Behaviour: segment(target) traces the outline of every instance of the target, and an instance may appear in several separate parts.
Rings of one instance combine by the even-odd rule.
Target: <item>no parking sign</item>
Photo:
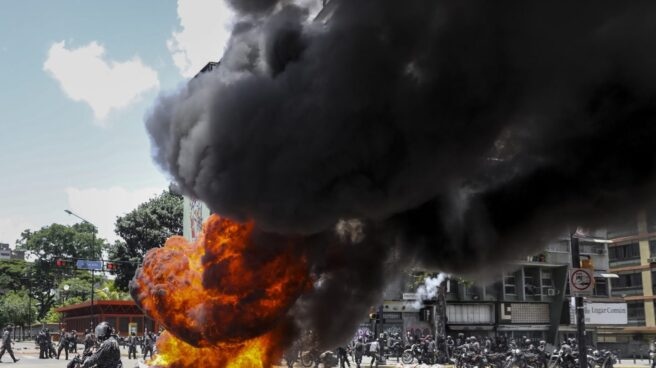
[[[592,270],[584,268],[574,268],[570,270],[569,279],[570,291],[572,295],[585,295],[592,294],[593,289],[594,285],[594,275]]]

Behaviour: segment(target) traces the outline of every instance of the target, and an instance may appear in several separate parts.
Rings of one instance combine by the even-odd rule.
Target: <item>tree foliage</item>
[[[10,324],[22,326],[22,325],[26,325],[31,321],[35,321],[36,311],[34,304],[32,302],[31,309],[28,293],[25,291],[10,291],[4,295],[0,300],[0,326],[4,326]]]
[[[123,241],[117,241],[110,249],[110,259],[119,263],[115,284],[121,291],[127,291],[129,282],[133,277],[137,267],[143,261],[143,257],[149,249],[162,246],[168,237],[175,235],[182,235],[183,227],[183,197],[169,189],[152,199],[139,205],[136,209],[117,219],[115,230],[116,234],[121,237]]]
[[[103,239],[96,238],[96,229],[93,225],[86,223],[81,223],[70,226],[58,224],[54,224],[44,227],[37,231],[25,230],[16,245],[21,249],[27,251],[30,256],[35,258],[34,262],[28,270],[27,275],[29,287],[38,307],[38,319],[43,319],[57,302],[56,291],[61,279],[75,276],[75,268],[59,268],[55,266],[56,259],[63,258],[74,260],[79,259],[92,259],[98,257],[105,243]]]
[[[24,260],[12,259],[10,260],[0,260],[0,294],[9,292],[10,291],[18,291],[22,289],[26,280],[26,271],[28,264]]]

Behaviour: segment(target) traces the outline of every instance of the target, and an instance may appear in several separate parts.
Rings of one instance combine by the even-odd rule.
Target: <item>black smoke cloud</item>
[[[332,0],[335,11],[326,23],[309,21],[305,8],[284,2],[230,0],[242,15],[218,70],[199,76],[176,92],[160,98],[146,119],[156,160],[186,194],[203,200],[216,212],[237,220],[253,219],[264,230],[314,237],[329,233],[341,219],[363,219],[366,239],[353,245],[317,246],[316,268],[325,278],[324,288],[299,303],[299,315],[313,315],[326,300],[352,299],[351,312],[361,311],[380,294],[386,269],[417,263],[455,273],[473,272],[539,249],[569,226],[594,226],[652,202],[656,129],[656,3],[649,1],[626,2],[608,1],[539,1]],[[331,338],[344,336],[316,322]],[[348,295],[363,294],[360,302]]]

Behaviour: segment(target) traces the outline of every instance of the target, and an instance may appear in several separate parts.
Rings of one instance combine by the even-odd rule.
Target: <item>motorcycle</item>
[[[331,351],[326,351],[319,355],[319,364],[317,364],[317,368],[320,364],[323,364],[323,367],[326,368],[336,367],[338,365],[339,361],[337,355]]]
[[[603,368],[613,368],[615,363],[617,365],[617,357],[611,351],[605,350],[594,350],[591,355],[588,356],[588,366]]]
[[[424,361],[426,353],[424,351],[423,347],[419,344],[413,344],[410,348],[403,351],[401,357],[401,361],[405,364],[410,364],[416,359],[420,364]]]
[[[66,368],[81,368],[83,365],[86,358],[92,355],[90,352],[87,352],[82,355],[78,354],[67,364]]]
[[[537,355],[525,352],[519,348],[515,348],[511,350],[511,354],[507,357],[503,368],[515,368],[513,367],[522,368],[537,368],[536,364],[537,360]]]

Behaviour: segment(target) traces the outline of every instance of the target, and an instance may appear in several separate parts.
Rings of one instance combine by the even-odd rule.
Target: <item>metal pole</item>
[[[31,305],[32,299],[31,295],[32,291],[31,274],[31,271],[32,270],[28,271],[28,285],[29,289],[28,296],[28,328],[30,339],[31,337],[31,331],[32,333],[31,324]]]
[[[94,277],[94,271],[92,268],[91,273],[92,278],[91,281],[91,328],[93,329],[95,326],[95,322],[94,303],[94,282],[95,284]]]
[[[577,326],[577,334],[579,358],[579,368],[587,368],[587,352],[585,336],[585,321],[583,297],[577,295],[575,298],[575,302]],[[574,236],[574,234],[570,234],[570,239],[572,258],[572,268],[580,268],[580,262],[579,239]]]

